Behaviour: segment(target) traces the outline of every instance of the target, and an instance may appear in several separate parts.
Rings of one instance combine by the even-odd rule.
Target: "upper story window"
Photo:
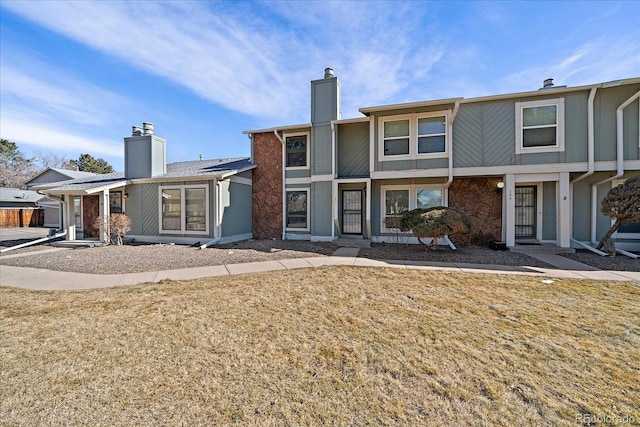
[[[384,122],[383,126],[384,128],[384,156],[407,155],[410,153],[410,120],[390,120]]]
[[[400,116],[381,117],[380,121],[381,135],[380,160],[396,160],[416,158],[442,157],[446,155],[447,145],[447,119],[448,113],[438,112],[432,113],[409,114]]]
[[[519,102],[515,104],[516,112],[516,153],[528,153],[562,151],[564,150],[564,99],[560,99],[533,101],[527,102]]]
[[[286,151],[286,168],[291,168],[305,169],[309,168],[309,133],[301,133],[299,134],[292,134],[284,135]]]

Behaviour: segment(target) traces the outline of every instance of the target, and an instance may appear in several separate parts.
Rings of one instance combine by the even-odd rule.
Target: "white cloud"
[[[69,133],[50,126],[46,124],[34,122],[33,116],[7,115],[3,114],[1,131],[3,138],[9,139],[21,145],[26,144],[31,146],[44,148],[48,150],[54,149],[58,151],[63,151],[72,153],[87,152],[97,155],[102,155],[120,158],[123,157],[122,141],[114,141],[89,135],[85,136],[81,136]]]

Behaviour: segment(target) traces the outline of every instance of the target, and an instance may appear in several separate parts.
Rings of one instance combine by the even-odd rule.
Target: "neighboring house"
[[[58,168],[54,168],[48,167],[26,183],[27,190],[44,184],[80,178],[85,178],[95,176],[95,173],[77,171]],[[58,229],[62,228],[62,201],[48,197],[41,199],[38,203],[38,207],[42,208],[44,212],[44,227],[54,228]]]
[[[132,219],[132,230],[126,235],[144,242],[207,243],[238,241],[251,238],[251,196],[252,170],[255,166],[246,158],[189,161],[166,164],[166,140],[153,134],[153,124],[145,123],[143,128],[134,125],[132,136],[124,138],[125,152],[125,171],[98,175],[38,185],[38,189],[49,196],[62,199],[64,208],[63,222],[69,240],[92,238],[104,239],[103,235],[94,226],[96,217],[106,217],[111,213],[124,213]]]
[[[43,214],[39,205],[46,197],[34,191],[14,188],[6,188],[2,187],[0,190],[0,228],[34,226],[42,226],[43,218]]]
[[[576,87],[557,87],[545,80],[544,88],[528,92],[472,98],[454,98],[361,108],[364,117],[340,120],[340,85],[332,70],[326,69],[324,78],[311,82],[311,123],[247,131],[252,141],[252,161],[258,165],[253,174],[253,233],[255,238],[299,239],[329,241],[348,236],[379,242],[417,241],[394,227],[394,222],[406,210],[437,205],[449,206],[469,214],[477,225],[471,240],[480,243],[498,239],[511,247],[519,243],[550,243],[562,248],[576,247],[598,240],[609,228],[611,220],[600,213],[600,203],[611,187],[640,172],[639,144],[639,116],[640,78]],[[617,235],[618,247],[640,250],[640,230],[637,224],[621,229]]]

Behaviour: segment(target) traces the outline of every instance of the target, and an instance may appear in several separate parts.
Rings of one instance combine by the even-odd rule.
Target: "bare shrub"
[[[114,243],[118,245],[122,245],[123,241],[122,239],[124,235],[131,230],[131,219],[125,214],[114,213],[109,215],[109,223],[105,224],[104,217],[100,216],[96,218],[94,225],[96,228],[101,229],[104,234],[105,232],[105,225],[109,225],[108,226],[109,233],[108,240],[110,243]]]

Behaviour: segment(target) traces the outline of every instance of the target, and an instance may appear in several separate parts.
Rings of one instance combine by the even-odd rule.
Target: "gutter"
[[[277,129],[273,129],[273,133],[282,144],[282,240],[286,240],[286,151],[285,142],[279,134]]]
[[[596,224],[597,206],[597,187],[602,184],[612,181],[623,176],[624,174],[624,164],[623,127],[624,121],[623,114],[623,110],[633,102],[640,97],[640,91],[638,91],[618,107],[616,111],[616,125],[617,167],[617,173],[613,176],[592,184],[591,189],[592,202],[591,223],[591,243],[595,245],[597,230]]]

